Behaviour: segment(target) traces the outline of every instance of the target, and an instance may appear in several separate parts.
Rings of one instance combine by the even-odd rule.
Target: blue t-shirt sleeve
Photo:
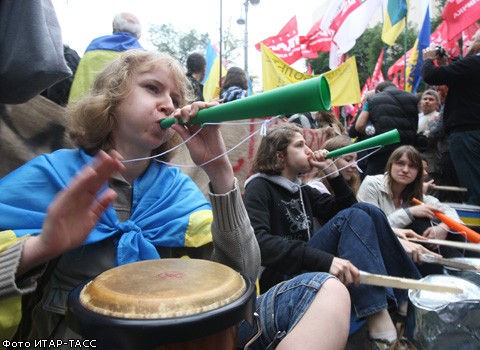
[[[362,111],[367,111],[368,113],[369,109],[369,103],[367,100],[364,104],[363,109],[362,107]]]

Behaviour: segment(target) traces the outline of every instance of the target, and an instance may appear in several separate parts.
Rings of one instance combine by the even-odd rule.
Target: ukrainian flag
[[[429,5],[427,5],[425,14],[423,24],[420,30],[418,37],[415,42],[406,70],[406,75],[405,90],[412,93],[416,93],[418,87],[421,80],[421,67],[423,63],[423,50],[430,46],[430,20]]]
[[[210,42],[207,47],[206,56],[207,65],[206,66],[206,73],[203,81],[202,82],[204,86],[203,91],[204,97],[207,102],[214,98],[218,97],[220,90],[219,84],[220,76],[220,58],[216,50]],[[222,78],[226,75],[227,70],[222,62]]]
[[[383,29],[382,34],[382,41],[391,47],[395,42],[396,40],[405,27],[406,18],[409,4],[409,0],[388,0],[387,8],[385,12]]]

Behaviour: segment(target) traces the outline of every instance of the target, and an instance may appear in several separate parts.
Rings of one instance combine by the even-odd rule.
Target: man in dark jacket
[[[188,56],[186,64],[187,68],[187,72],[186,75],[192,86],[193,91],[197,101],[205,101],[203,93],[203,86],[202,82],[205,76],[206,72],[206,60],[204,56],[198,53],[193,53]]]
[[[383,174],[389,157],[394,150],[401,145],[415,145],[418,123],[418,99],[411,93],[398,89],[391,81],[385,81],[378,84],[375,89],[376,93],[367,100],[355,124],[355,129],[360,133],[368,135],[370,137],[384,133],[393,129],[398,129],[400,136],[400,143],[384,146],[380,150],[373,149],[367,159],[367,164],[365,175],[372,175]]]
[[[480,83],[480,30],[472,37],[472,42],[465,57],[446,65],[435,66],[434,59],[440,60],[437,50],[433,47],[425,49],[423,55],[424,62],[421,71],[422,77],[426,83],[433,85],[446,85],[448,89],[443,115],[444,128],[448,138],[448,143],[452,160],[458,176],[460,184],[468,189],[468,203],[480,206]]]

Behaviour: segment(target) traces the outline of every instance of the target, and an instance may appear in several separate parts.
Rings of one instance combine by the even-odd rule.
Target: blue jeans
[[[468,190],[468,198],[467,203],[475,205],[480,205],[480,130],[471,130],[473,131],[457,132],[451,133],[448,138],[450,154],[459,180],[460,185],[466,187]]]
[[[256,301],[256,311],[259,315],[262,332],[261,336],[249,347],[253,350],[257,349],[261,350],[274,349],[278,344],[295,326],[303,316],[326,280],[334,277],[326,273],[317,273],[311,272],[299,275],[291,279],[280,283],[271,288],[265,293],[259,296]],[[246,343],[256,332],[256,327],[251,327],[248,322],[242,321],[239,327],[239,347],[243,347]]]
[[[369,203],[356,203],[351,207],[341,211],[330,220],[308,241],[308,245],[330,253],[338,257],[349,261],[359,269],[370,273],[419,279],[421,275],[413,262],[407,254],[392,230],[383,211]],[[403,290],[373,286],[362,284],[358,287],[352,286],[348,287],[352,302],[352,306],[357,320],[373,314],[385,309],[392,305],[397,305],[408,300],[407,290]]]

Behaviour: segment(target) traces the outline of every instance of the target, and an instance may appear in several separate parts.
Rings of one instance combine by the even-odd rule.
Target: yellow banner
[[[263,91],[266,91],[308,79],[309,79],[315,76],[303,73],[296,70],[273,53],[268,47],[261,43],[262,61],[262,69]]]
[[[337,68],[324,74],[329,84],[331,96],[331,106],[337,106],[359,103],[361,98],[357,67],[355,57],[352,57]],[[266,46],[262,42],[261,46],[262,54],[262,67],[263,91],[271,90],[283,86],[309,79],[316,76],[297,71],[277,56]]]
[[[352,57],[335,69],[323,74],[323,75],[327,80],[329,84],[331,97],[331,106],[341,106],[349,104],[353,104],[361,102],[361,93],[356,62],[355,57]]]

